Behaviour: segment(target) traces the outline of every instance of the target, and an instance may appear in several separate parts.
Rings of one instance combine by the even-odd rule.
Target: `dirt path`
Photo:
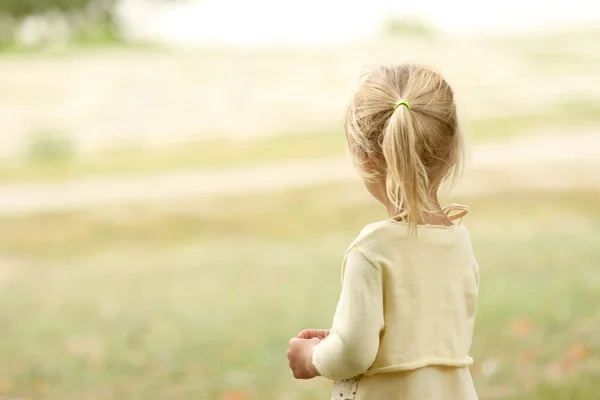
[[[100,179],[92,179],[52,184],[14,184],[0,187],[0,213],[7,214],[42,212],[104,206],[127,203],[154,201],[167,201],[185,198],[234,194],[245,194],[271,190],[286,189],[358,179],[352,167],[345,157],[274,164],[229,171],[182,171],[147,177],[127,177]],[[557,190],[582,187],[600,190],[600,132],[584,132],[574,135],[564,136],[539,136],[494,144],[482,145],[472,149],[467,171],[463,180],[456,190],[461,193],[477,194],[509,189],[521,189],[535,187]]]

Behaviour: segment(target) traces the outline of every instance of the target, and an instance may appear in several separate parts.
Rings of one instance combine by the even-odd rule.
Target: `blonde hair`
[[[385,181],[387,197],[397,210],[405,211],[409,232],[416,232],[418,223],[423,214],[436,211],[432,200],[443,183],[454,183],[460,174],[463,161],[463,149],[452,89],[438,72],[428,67],[412,64],[404,64],[395,66],[379,66],[367,72],[362,83],[354,95],[348,108],[345,126],[348,145],[354,164],[365,179],[372,182]]]

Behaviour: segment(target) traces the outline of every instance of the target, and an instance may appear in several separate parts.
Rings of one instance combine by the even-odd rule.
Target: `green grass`
[[[62,160],[54,160],[50,162],[31,158],[23,162],[6,160],[4,164],[0,163],[0,182],[33,181],[56,181],[102,175],[114,175],[129,174],[144,175],[180,169],[193,169],[232,168],[255,164],[344,154],[345,148],[343,132],[318,132],[301,135],[288,135],[256,140],[214,140],[157,148],[127,147],[101,152],[97,154],[73,159],[70,154]]]
[[[54,140],[48,133],[31,142],[29,156],[23,160],[0,160],[0,183],[28,181],[60,181],[94,176],[131,175],[145,175],[183,169],[217,169],[242,167],[254,164],[343,155],[345,151],[345,136],[341,130],[300,134],[291,134],[255,140],[215,140],[156,148],[128,147],[77,157],[76,147],[73,143],[65,142],[64,136],[58,135]],[[567,131],[579,127],[591,126],[600,123],[600,109],[594,102],[565,99],[552,109],[535,114],[511,115],[468,121],[464,128],[468,140],[473,143],[521,135],[542,130],[563,128]]]
[[[0,14],[0,21],[5,25],[0,32],[0,56],[23,55],[33,56],[40,55],[64,55],[69,53],[93,50],[123,48],[135,49],[155,46],[149,43],[127,40],[122,36],[118,24],[110,18],[103,18],[98,15],[94,16],[71,11],[62,14],[63,22],[67,24],[69,31],[67,39],[51,35],[35,43],[23,43],[18,41],[15,35],[18,25],[23,21],[7,18],[2,18]],[[45,21],[51,24],[56,22],[51,20]]]
[[[596,383],[598,378],[597,375],[589,374],[584,374],[577,377],[565,379],[564,381],[544,384],[537,388],[534,393],[527,396],[527,400],[561,400],[584,399],[594,399],[598,397]],[[520,396],[517,396],[510,400],[521,400],[525,398]]]
[[[409,19],[394,17],[388,20],[384,27],[384,31],[388,36],[395,37],[402,37],[404,38],[409,37],[426,39],[430,40],[433,39],[436,33],[434,29],[425,22],[417,20],[413,17]]]
[[[579,127],[590,127],[600,125],[600,106],[595,102],[564,99],[549,110],[545,109],[536,114],[518,114],[510,116],[502,116],[480,120],[471,121],[466,127],[467,138],[471,141],[476,142],[488,139],[499,139],[507,137],[512,137],[529,133],[539,133],[545,129],[550,129],[554,132],[562,129],[566,133]]]
[[[23,46],[13,43],[6,43],[0,47],[0,60],[4,61],[21,60],[25,58],[31,61],[40,60],[58,60],[79,58],[83,55],[88,54],[98,54],[104,52],[109,52],[113,54],[119,52],[135,53],[160,52],[171,51],[158,43],[152,43],[145,41],[125,41],[119,38],[102,38],[100,35],[96,37],[89,37],[89,41],[80,35],[64,45],[55,45],[51,46],[43,45]]]
[[[329,326],[338,295],[340,260],[347,245],[366,223],[386,217],[358,185],[348,184],[281,193],[191,201],[168,205],[135,205],[92,211],[0,218],[0,323],[3,329],[0,353],[0,397],[55,400],[132,399],[328,399],[329,384],[322,379],[296,383],[287,370],[285,355],[288,338],[303,328]],[[473,354],[476,362],[472,370],[481,399],[528,400],[597,399],[595,379],[600,372],[600,364],[594,356],[600,349],[600,269],[600,194],[582,191],[562,193],[522,192],[456,200],[472,205],[472,214],[466,217],[481,270],[481,294]]]

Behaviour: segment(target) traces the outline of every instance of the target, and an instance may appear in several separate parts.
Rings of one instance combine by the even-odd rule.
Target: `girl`
[[[467,230],[459,221],[469,210],[465,207],[452,204],[441,208],[437,196],[441,184],[458,176],[462,162],[462,143],[452,89],[439,73],[424,66],[406,64],[391,67],[378,67],[369,73],[353,98],[348,110],[345,126],[349,150],[370,194],[387,208],[390,219],[368,225],[347,250],[342,268],[342,290],[331,330],[305,330],[289,342],[288,359],[295,378],[309,379],[320,375],[335,381],[331,400],[471,400],[477,398],[468,367],[472,362],[469,353],[474,325],[479,276]]]

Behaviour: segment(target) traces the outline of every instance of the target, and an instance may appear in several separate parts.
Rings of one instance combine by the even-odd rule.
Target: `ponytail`
[[[418,222],[423,212],[429,208],[427,195],[428,177],[426,168],[419,156],[416,143],[416,133],[409,107],[401,107],[395,109],[386,124],[382,133],[382,150],[386,163],[386,189],[388,197],[398,212],[405,212],[405,219],[408,225],[410,234],[416,234]]]
[[[438,72],[430,68],[412,64],[403,64],[391,67],[379,66],[369,72],[353,97],[346,118],[346,130],[348,145],[355,165],[365,181],[380,183],[385,180],[387,198],[395,210],[396,218],[401,218],[408,224],[408,233],[416,235],[418,224],[426,214],[438,212],[437,193],[442,184],[452,182],[459,172],[462,164],[462,143],[452,89]]]

